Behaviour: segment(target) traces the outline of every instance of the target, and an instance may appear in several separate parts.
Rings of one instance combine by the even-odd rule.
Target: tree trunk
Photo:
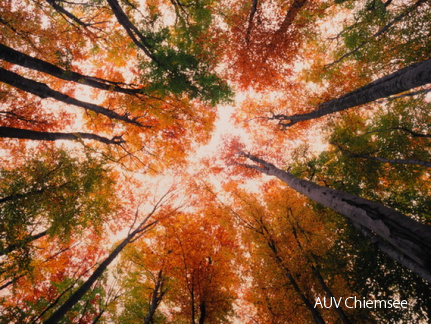
[[[81,101],[62,93],[52,89],[45,84],[25,78],[17,74],[2,68],[0,68],[0,81],[22,90],[33,94],[42,98],[52,98],[62,102],[80,107],[108,117],[113,119],[122,120],[122,121],[140,126],[144,126],[135,120],[129,119],[127,115],[120,115],[117,113],[104,107],[90,103]]]
[[[140,225],[137,229],[130,233],[110,254],[97,268],[93,273],[77,291],[76,291],[43,323],[48,324],[58,323],[71,308],[90,290],[92,286],[102,275],[107,268],[123,249],[132,241],[134,237],[143,232],[155,224],[158,221],[155,221],[145,226],[144,225],[148,218],[148,216]]]
[[[191,324],[195,324],[195,307],[194,292],[193,281],[192,284],[191,289],[189,289],[190,293],[191,301]]]
[[[107,144],[118,144],[126,142],[120,137],[114,137],[111,139],[101,136],[95,134],[78,132],[74,133],[48,132],[36,131],[24,129],[9,127],[0,126],[0,138],[16,138],[20,139],[41,140],[49,141],[64,140],[71,140],[86,139],[95,140]]]
[[[431,82],[431,59],[411,65],[379,79],[354,91],[346,94],[340,97],[321,104],[318,109],[309,113],[288,116],[280,114],[267,118],[273,120],[278,120],[280,125],[284,129],[293,125],[298,122],[314,119],[330,114],[375,101],[375,100],[393,95],[427,84]]]
[[[84,75],[71,71],[60,68],[52,64],[17,51],[5,45],[0,44],[0,58],[11,63],[15,64],[41,72],[52,75],[53,76],[67,81],[71,81],[93,87],[98,89],[128,94],[135,94],[140,93],[141,89],[126,89],[118,86],[119,83],[94,77]]]
[[[325,292],[329,298],[331,300],[335,300],[335,297],[330,289],[326,283],[322,275],[318,269],[312,264],[311,263],[311,268],[314,274],[322,288]],[[338,314],[341,320],[344,324],[349,324],[351,323],[344,312],[344,310],[340,307],[335,307],[335,310]]]
[[[366,228],[352,221],[353,226],[359,230],[366,238],[381,251],[395,261],[409,269],[417,269],[413,272],[424,278],[424,276],[420,273],[429,273],[429,268],[425,268],[419,265],[413,260],[409,257],[399,251]]]
[[[107,0],[107,1],[117,20],[123,27],[136,46],[137,46],[152,60],[160,66],[163,67],[163,65],[156,57],[153,53],[151,47],[146,38],[139,30],[129,19],[121,7],[117,0]]]
[[[295,291],[298,295],[306,307],[310,312],[315,323],[318,324],[324,324],[325,322],[321,316],[318,310],[312,305],[308,299],[301,290],[295,279],[288,268],[283,260],[280,256],[278,252],[277,246],[273,239],[267,238],[267,243],[269,247],[274,254],[274,258],[279,266],[284,272],[286,276],[290,282]]]
[[[318,268],[318,263],[317,258],[313,252],[309,251],[312,261],[310,266],[312,271],[314,275],[317,279],[320,285],[327,295],[331,301],[336,299],[330,288],[326,283],[321,273]],[[304,233],[303,229],[298,225],[300,224],[295,225],[290,221],[292,228],[292,233],[299,247],[303,253],[306,253],[297,235],[296,226],[298,226],[299,230]],[[341,320],[345,324],[352,324],[348,318],[341,307],[335,307],[335,310],[338,314]]]
[[[399,164],[410,165],[417,165],[426,167],[431,168],[431,162],[419,160],[409,159],[388,159],[380,157],[376,157],[362,154],[347,153],[350,157],[367,159],[370,160],[377,161],[383,163]]]
[[[64,8],[55,2],[59,0],[46,0],[60,15],[64,15],[79,25],[84,26],[82,27],[86,28],[92,25],[90,24],[84,23],[84,22],[72,14]],[[66,21],[68,20],[66,19],[65,19]]]
[[[200,304],[200,313],[199,322],[197,323],[202,324],[206,323],[205,322],[206,316],[206,305],[205,301],[202,301]]]
[[[288,32],[289,27],[290,27],[297,16],[299,12],[302,8],[306,4],[308,0],[295,0],[291,3],[290,7],[286,13],[284,20],[283,20],[278,29],[274,34],[272,42],[275,42],[277,38]]]
[[[249,168],[255,169],[265,174],[275,176],[287,184],[293,189],[314,201],[332,209],[379,236],[393,246],[394,250],[398,250],[403,255],[411,260],[411,262],[403,262],[404,259],[400,258],[397,261],[417,274],[427,281],[431,282],[431,272],[426,269],[431,269],[431,227],[420,223],[399,212],[374,202],[350,194],[324,187],[319,186],[309,181],[300,179],[255,156],[241,152],[240,154],[259,164],[255,165],[241,164]]]
[[[144,321],[144,324],[149,324],[153,322],[153,318],[156,311],[165,293],[164,289],[163,288],[163,281],[162,270],[160,270],[157,277],[155,287],[153,291],[153,292],[149,309],[149,311]]]

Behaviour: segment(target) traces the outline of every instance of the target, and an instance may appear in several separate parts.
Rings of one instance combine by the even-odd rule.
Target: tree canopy
[[[138,0],[26,0],[0,2],[0,322],[13,323],[283,323],[428,322],[431,317],[431,207],[430,166],[431,5],[429,1],[373,0],[254,0],[250,1]],[[350,307],[353,298],[374,307]],[[377,307],[384,301],[407,307]]]

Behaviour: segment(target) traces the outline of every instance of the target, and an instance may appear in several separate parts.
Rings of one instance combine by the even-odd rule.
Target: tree
[[[342,308],[328,311],[314,307],[316,298],[326,294],[339,296],[349,296],[346,283],[341,280],[331,282],[330,278],[334,278],[345,270],[333,266],[329,272],[324,262],[325,256],[333,247],[332,245],[338,235],[329,229],[333,226],[330,222],[323,220],[325,216],[315,212],[304,204],[306,200],[288,188],[284,188],[274,181],[270,181],[262,186],[262,190],[258,195],[248,192],[232,182],[226,185],[225,189],[231,193],[232,202],[228,204],[222,203],[235,220],[235,224],[241,229],[241,245],[247,247],[246,252],[249,256],[240,256],[247,260],[243,273],[249,273],[250,287],[246,288],[245,296],[256,308],[256,314],[248,314],[258,322],[303,322],[312,320],[317,323],[326,322],[332,322],[336,320],[336,310],[341,320],[345,323],[349,322]],[[327,282],[323,277],[322,273],[327,273]],[[350,312],[349,317],[354,315]]]
[[[84,283],[43,323],[58,323],[72,307],[90,290],[93,285],[103,274],[108,267],[125,247],[129,244],[132,243],[142,236],[149,230],[158,223],[159,219],[152,220],[151,218],[156,218],[156,212],[160,212],[159,210],[165,203],[165,198],[170,194],[169,190],[154,206],[147,216],[140,222],[134,230],[130,229],[128,234],[112,252],[100,264]],[[166,214],[160,217],[169,217],[176,210],[161,211]],[[139,211],[137,209],[135,217],[135,221],[137,220]]]
[[[62,242],[58,239],[40,238],[35,244],[37,253],[33,253],[32,264],[34,270],[29,274],[21,275],[13,284],[12,289],[2,291],[1,307],[2,311],[1,320],[5,322],[39,322],[53,311],[57,305],[66,299],[76,286],[82,284],[84,278],[103,253],[101,247],[102,237],[95,232],[87,231],[80,235],[79,239],[73,238],[66,242]],[[97,309],[94,305],[98,294],[102,294],[103,289],[99,285],[82,299],[80,303],[75,306],[70,318],[78,319],[83,316],[90,318],[97,314]]]
[[[116,136],[111,139],[101,136],[94,134],[78,132],[76,133],[50,132],[45,132],[20,129],[22,128],[6,127],[0,126],[0,137],[7,138],[15,138],[36,140],[45,141],[68,140],[73,140],[86,139],[95,140],[101,142],[105,144],[120,144],[125,142],[120,136]]]
[[[318,1],[295,0],[284,2],[261,0],[253,1],[238,1],[234,3],[228,3],[223,10],[225,20],[229,27],[228,33],[229,40],[226,45],[226,53],[229,77],[237,83],[241,88],[258,90],[263,92],[272,89],[284,89],[290,86],[291,81],[290,77],[293,73],[293,67],[300,54],[306,36],[313,33],[312,25],[324,11],[326,6],[324,2]],[[269,6],[273,10],[266,10]]]
[[[245,157],[258,164],[256,165],[242,164],[242,165],[269,175],[274,175],[295,190],[305,195],[311,199],[327,207],[331,208],[352,220],[352,222],[361,226],[376,234],[379,238],[385,240],[385,249],[389,249],[390,256],[426,280],[431,281],[430,274],[427,269],[430,261],[429,251],[431,230],[429,226],[424,225],[394,210],[362,198],[350,194],[319,186],[309,181],[296,178],[288,172],[284,171],[265,161],[251,154],[240,152],[240,155]]]
[[[341,111],[367,103],[371,102],[378,99],[387,97],[427,84],[431,82],[431,61],[427,60],[423,62],[414,64],[397,71],[374,81],[360,88],[346,94],[338,98],[320,104],[317,110],[303,114],[297,114],[288,116],[281,114],[274,114],[266,119],[273,120],[278,120],[281,128],[285,129],[301,121],[318,118],[336,112]]]
[[[230,100],[231,91],[225,82],[214,73],[217,63],[216,57],[198,39],[210,29],[212,16],[199,20],[193,18],[208,11],[211,3],[196,4],[185,7],[179,12],[173,3],[168,10],[175,15],[180,14],[187,17],[170,26],[156,8],[160,4],[148,5],[144,13],[130,2],[121,5],[116,1],[109,1],[108,6],[96,4],[60,3],[53,1],[27,1],[13,8],[7,4],[2,4],[2,21],[1,58],[5,61],[1,71],[2,91],[9,94],[2,96],[3,109],[2,130],[10,138],[48,140],[86,138],[100,141],[107,144],[120,144],[113,148],[105,148],[110,155],[116,153],[115,159],[128,159],[129,163],[152,169],[151,161],[164,159],[167,164],[184,162],[185,149],[194,140],[205,140],[216,112],[210,105]],[[72,127],[76,118],[68,107],[70,105],[84,109],[82,129]],[[75,95],[83,92],[91,92],[93,100],[82,100]],[[84,74],[81,62],[88,62],[88,69]],[[64,132],[66,127],[71,125],[72,131]],[[110,62],[108,70],[102,62]],[[54,117],[59,114],[63,115],[61,119]],[[142,50],[144,57],[137,53]],[[42,99],[38,101],[33,95]]]
[[[255,323],[380,321],[427,321],[431,316],[430,275],[430,223],[429,124],[428,84],[430,80],[430,4],[424,0],[404,1],[380,0],[288,0],[217,1],[211,0],[91,0],[85,1],[27,0],[0,2],[0,226],[0,322],[102,322],[213,323],[237,321]],[[353,295],[362,298],[408,299],[408,310],[346,309],[315,308],[317,297],[340,298]],[[229,104],[239,135],[248,146],[236,157],[225,144],[222,154],[213,154],[218,135],[228,123],[218,104]],[[277,176],[295,189],[286,188],[277,178],[258,184],[255,171]],[[157,202],[148,199],[173,184],[179,188],[178,194],[168,194]],[[236,103],[231,101],[233,87],[239,90]],[[274,165],[293,165],[287,172]],[[321,203],[349,217],[342,218]],[[319,202],[300,196],[294,189]],[[361,110],[350,108],[368,104]],[[271,164],[257,156],[267,156]]]
[[[46,151],[35,157],[27,159],[27,163],[13,169],[3,168],[0,173],[3,180],[0,189],[0,207],[2,224],[0,228],[0,255],[13,253],[12,259],[19,260],[19,264],[9,263],[8,267],[18,267],[15,271],[19,273],[21,267],[26,268],[31,259],[31,243],[36,240],[47,235],[51,237],[61,236],[64,241],[86,228],[100,229],[103,223],[117,207],[110,194],[113,189],[115,181],[113,176],[106,168],[103,161],[89,155],[84,159],[79,160],[70,156],[68,152],[62,150]]]

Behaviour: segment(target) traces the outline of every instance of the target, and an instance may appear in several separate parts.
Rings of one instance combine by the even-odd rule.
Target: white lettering
[[[338,303],[335,298],[336,297],[332,297],[334,300],[334,304],[336,308],[339,308],[342,298],[341,296],[338,301]]]
[[[326,297],[323,297],[324,301],[324,307],[327,308],[331,308],[332,306],[332,297],[330,298],[330,302],[329,306],[327,305],[326,304]]]
[[[375,308],[377,308],[377,304],[378,304],[378,308],[382,308],[382,303],[384,304],[383,308],[386,308],[386,301],[384,300],[375,300],[374,305]],[[393,301],[390,300],[388,301],[389,305],[391,305],[391,302]],[[392,306],[389,306],[390,309]]]
[[[350,299],[354,299],[354,297],[349,297],[345,299],[345,306],[348,308],[354,308],[354,306],[348,306],[348,300]]]

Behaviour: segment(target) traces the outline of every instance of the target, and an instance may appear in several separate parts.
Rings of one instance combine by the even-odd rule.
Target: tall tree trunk
[[[295,0],[291,3],[290,7],[286,13],[284,19],[280,25],[278,29],[274,34],[272,42],[275,42],[277,37],[279,37],[284,34],[288,32],[289,27],[290,27],[300,11],[306,4],[308,0]]]
[[[45,84],[28,79],[6,69],[0,68],[0,81],[22,90],[33,94],[42,98],[52,98],[62,102],[83,108],[106,116],[110,118],[124,121],[124,122],[142,126],[144,126],[135,120],[131,119],[126,115],[120,115],[114,111],[108,109],[104,107],[90,103],[78,100],[60,92],[52,89]]]
[[[100,319],[104,313],[105,311],[105,309],[102,309],[94,319],[93,318],[92,324],[96,324]]]
[[[196,318],[195,311],[195,305],[194,290],[194,286],[192,281],[191,288],[188,290],[190,291],[191,301],[191,324],[195,324],[195,316]]]
[[[281,127],[285,129],[293,125],[298,122],[314,119],[330,114],[341,111],[393,95],[427,84],[431,82],[431,59],[411,65],[379,79],[340,97],[321,104],[317,109],[309,113],[301,114],[297,114],[289,116],[281,114],[275,115],[267,118],[271,120],[278,120]]]
[[[318,268],[311,264],[311,268],[314,274],[322,288],[325,292],[329,298],[331,300],[335,300],[335,297],[332,292],[328,285],[326,283],[322,275],[318,269]],[[351,323],[341,307],[335,307],[335,310],[338,314],[341,320],[344,324],[349,324]]]
[[[314,201],[334,210],[374,233],[393,246],[394,250],[398,250],[400,254],[404,255],[405,259],[399,258],[399,262],[426,280],[431,282],[431,260],[431,227],[418,222],[401,213],[377,203],[350,194],[324,187],[319,186],[309,181],[298,178],[253,155],[242,152],[240,154],[257,163],[259,165],[240,164],[259,171],[266,174],[275,176],[287,184],[293,189]],[[403,261],[409,259],[409,263]]]
[[[314,275],[317,279],[320,285],[327,295],[331,301],[336,299],[330,288],[326,283],[319,269],[318,262],[316,255],[311,251],[309,251],[312,261],[310,266],[312,271]],[[292,227],[292,233],[299,247],[304,254],[307,254],[300,241],[297,234],[296,227],[297,226],[300,231],[304,234],[304,230],[300,227],[298,223],[296,225],[291,222],[289,221]],[[348,318],[341,307],[335,307],[335,310],[338,314],[341,320],[345,324],[352,324]]]
[[[147,217],[144,221],[121,242],[110,254],[97,268],[93,273],[78,290],[73,293],[45,322],[44,320],[44,324],[49,324],[58,323],[71,308],[90,290],[92,286],[102,275],[107,268],[123,249],[137,236],[156,224],[157,221],[154,221],[146,226],[145,223],[149,217]]]
[[[50,132],[37,131],[11,127],[0,126],[0,138],[16,138],[20,139],[41,140],[47,141],[66,140],[77,140],[81,138],[86,139],[95,140],[107,144],[120,144],[125,142],[121,137],[117,136],[111,139],[101,136],[95,134],[79,132],[72,133]]]
[[[58,0],[45,0],[61,15],[63,15],[67,17],[73,21],[77,24],[82,26],[85,28],[86,28],[92,25],[87,23],[86,23],[81,20],[77,17],[75,16],[58,4],[57,3]],[[66,21],[68,20],[66,19],[65,19]]]
[[[0,44],[0,58],[11,63],[15,64],[41,72],[48,74],[67,81],[71,81],[93,87],[98,89],[128,94],[135,94],[140,93],[141,89],[127,89],[119,86],[120,83],[85,75],[71,71],[63,69],[45,61],[41,60],[15,50],[3,44]]]
[[[155,287],[152,295],[151,302],[149,306],[149,311],[144,321],[144,324],[149,324],[153,322],[153,318],[156,311],[162,299],[165,294],[165,290],[163,288],[163,281],[162,270],[160,270],[157,277]]]
[[[123,27],[127,33],[130,38],[134,43],[137,46],[152,60],[160,66],[163,67],[165,66],[157,59],[152,50],[152,48],[146,37],[142,34],[136,26],[132,23],[123,10],[117,0],[107,0],[108,3],[117,20]]]
[[[201,301],[199,308],[200,308],[199,324],[204,324],[206,319],[207,314],[206,311],[206,305],[205,301]]]

